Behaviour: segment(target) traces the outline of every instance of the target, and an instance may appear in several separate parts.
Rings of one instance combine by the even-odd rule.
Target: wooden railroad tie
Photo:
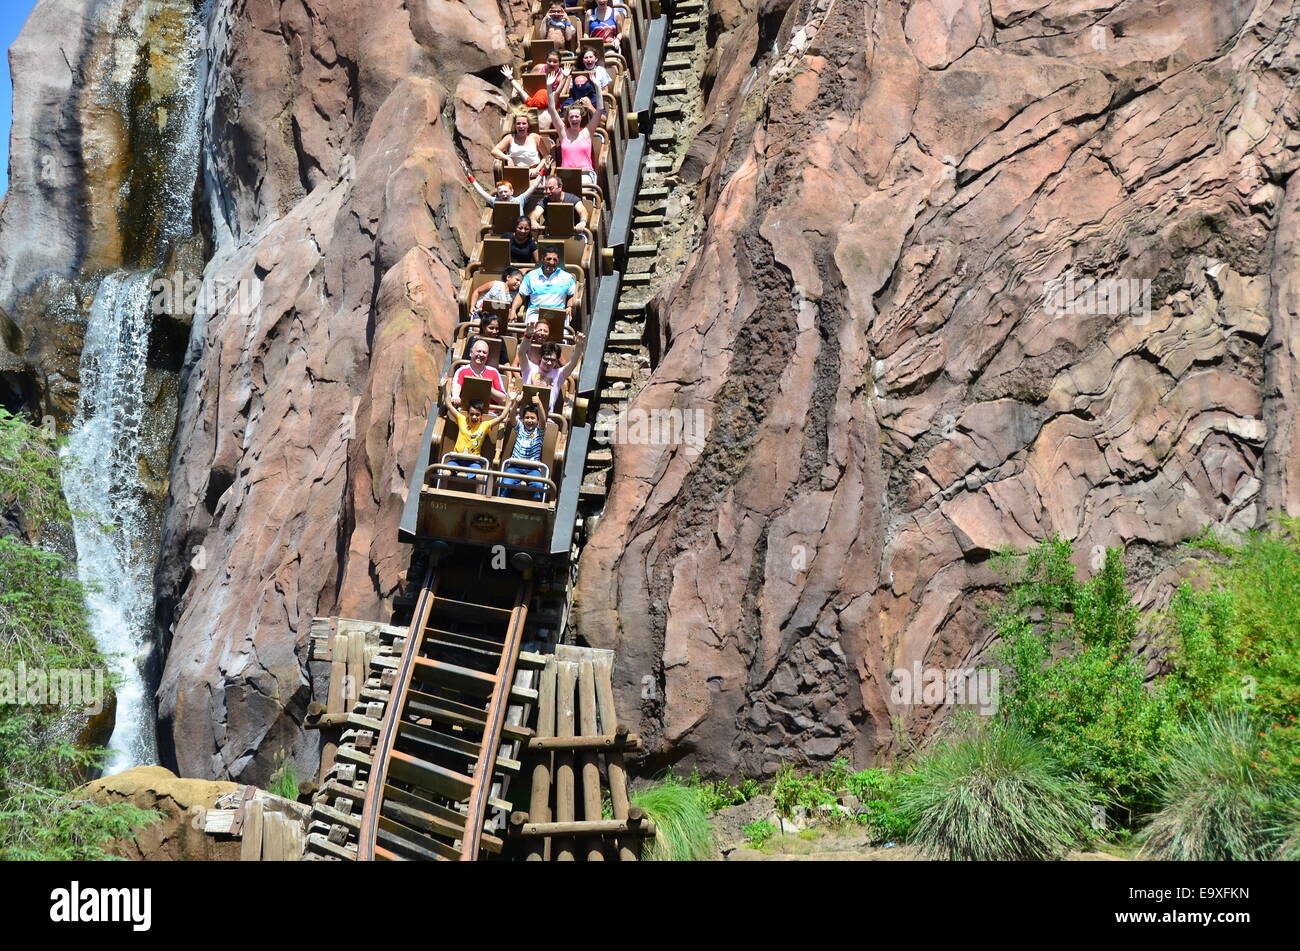
[[[643,837],[657,834],[654,825],[641,810],[629,804],[624,751],[642,749],[642,740],[616,720],[611,676],[612,656],[611,652],[561,646],[542,672],[539,691],[537,726],[525,749],[532,766],[529,811],[515,811],[510,818],[510,836],[525,842],[528,861],[637,861]],[[602,806],[606,789],[612,816],[605,816]]]

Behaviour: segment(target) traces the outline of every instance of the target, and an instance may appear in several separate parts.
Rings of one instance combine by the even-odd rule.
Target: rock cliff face
[[[1096,547],[1124,543],[1148,603],[1159,603],[1177,572],[1176,544],[1206,525],[1241,530],[1279,509],[1300,513],[1300,441],[1297,437],[1300,186],[1296,186],[1298,7],[1268,0],[721,0],[712,5],[708,105],[685,169],[699,181],[694,251],[656,301],[663,356],[639,408],[703,408],[710,425],[703,453],[656,445],[619,447],[608,511],[582,559],[575,624],[589,642],[619,651],[620,706],[664,761],[687,758],[717,772],[769,773],[780,759],[868,758],[894,743],[894,716],[918,734],[929,726],[887,703],[893,667],[972,665],[986,647],[978,599],[995,582],[989,554],[1057,532],[1078,541],[1085,565]],[[303,652],[312,615],[383,616],[409,556],[395,540],[408,472],[454,321],[455,276],[476,236],[478,204],[459,182],[459,157],[482,170],[502,112],[494,69],[509,60],[524,6],[478,0],[215,0],[204,5],[206,82],[198,229],[211,237],[204,296],[188,346],[157,583],[159,624],[169,647],[159,695],[164,761],[183,775],[262,781],[280,749],[312,761],[300,725],[306,692]],[[120,1],[42,0],[13,55],[17,89],[11,190],[0,213],[0,298],[38,370],[77,352],[71,317],[42,302],[40,281],[134,264],[132,229],[109,199],[132,171],[86,91],[105,52],[122,46]],[[48,379],[47,390],[75,400],[75,380]]]
[[[1160,604],[1177,574],[1176,545],[1207,525],[1231,531],[1258,526],[1272,510],[1300,511],[1295,424],[1297,286],[1297,20],[1293,2],[1001,0],[822,0],[800,5],[731,2],[714,5],[710,96],[687,169],[701,176],[696,245],[679,277],[657,296],[664,356],[638,408],[703,408],[711,428],[702,454],[666,445],[618,447],[610,504],[581,564],[578,627],[597,646],[618,650],[621,709],[636,711],[661,760],[689,759],[714,772],[770,773],[780,760],[866,759],[895,742],[896,725],[921,734],[931,723],[888,702],[890,670],[909,666],[972,667],[988,647],[978,602],[995,581],[990,554],[1056,533],[1076,541],[1085,572],[1104,546],[1124,545],[1147,604]]]

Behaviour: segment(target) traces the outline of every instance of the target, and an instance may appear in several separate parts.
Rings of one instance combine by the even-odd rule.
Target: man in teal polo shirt
[[[526,301],[525,323],[531,324],[538,321],[538,308],[562,308],[566,310],[566,324],[572,324],[572,309],[577,290],[577,282],[570,274],[559,266],[560,258],[558,251],[551,250],[544,253],[541,267],[530,270],[523,280],[511,309],[511,321],[518,321],[518,309]]]

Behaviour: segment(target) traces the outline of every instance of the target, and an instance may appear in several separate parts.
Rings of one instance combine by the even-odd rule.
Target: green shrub
[[[66,524],[71,519],[62,491],[59,473],[58,444],[43,432],[0,408],[0,511],[18,511],[29,532],[38,535],[50,524]]]
[[[657,861],[700,861],[712,859],[715,855],[713,833],[708,813],[699,790],[669,775],[662,780],[638,789],[631,798],[632,804],[641,808],[656,826],[656,835],[643,840],[643,859]]]
[[[104,805],[33,787],[12,789],[0,801],[0,825],[6,829],[0,836],[0,861],[89,861],[118,860],[105,849],[111,841],[131,836],[134,830],[157,821],[161,813],[141,809],[127,802]]]
[[[829,784],[824,777],[813,773],[797,774],[792,766],[786,765],[781,767],[773,781],[771,791],[778,814],[784,818],[792,818],[797,807],[813,811],[819,806],[833,804],[837,801],[836,790],[838,775],[832,772]]]
[[[1255,860],[1270,858],[1287,836],[1280,833],[1289,803],[1296,799],[1295,787],[1269,773],[1261,754],[1265,751],[1265,734],[1246,712],[1237,710],[1210,713],[1195,720],[1177,732],[1162,763],[1157,789],[1160,808],[1138,838],[1146,855],[1160,859],[1194,861]]]
[[[101,667],[103,663],[89,627],[85,606],[85,589],[76,579],[73,568],[61,555],[29,545],[14,537],[0,535],[0,667],[11,670],[21,661],[31,666],[81,668]]]
[[[267,787],[267,791],[283,798],[296,801],[299,796],[299,782],[294,765],[292,760],[285,758],[271,775]]]
[[[1038,742],[1014,727],[992,724],[970,736],[941,742],[921,757],[912,780],[899,793],[899,809],[911,826],[911,839],[927,857],[938,859],[988,861],[1060,859],[1072,848],[1085,847],[1091,838],[1092,807],[1085,787],[1066,775]]]
[[[1270,835],[1278,844],[1273,858],[1282,861],[1300,861],[1300,799],[1293,799],[1282,806],[1276,823],[1270,830]]]
[[[698,789],[707,810],[711,813],[746,802],[763,792],[763,785],[756,780],[743,777],[735,786],[726,780],[707,780],[702,777],[697,767],[693,767],[692,772],[686,783]]]
[[[913,773],[893,773],[879,769],[870,769],[847,775],[845,785],[849,792],[857,798],[861,804],[860,812],[852,818],[872,831],[877,841],[894,840],[907,840],[911,833],[911,822],[909,817],[899,810],[898,798],[904,786],[914,778]]]
[[[1107,550],[1102,568],[1087,582],[1076,581],[1070,543],[1054,537],[1028,551],[1020,577],[1013,582],[1006,604],[992,614],[1001,642],[997,654],[1010,673],[1001,698],[1001,716],[1040,743],[1068,773],[1083,778],[1095,796],[1124,808],[1130,816],[1147,805],[1155,768],[1155,756],[1169,730],[1172,714],[1163,691],[1145,686],[1145,662],[1133,652],[1138,616],[1127,587],[1121,551]]]
[[[756,849],[762,849],[765,844],[778,833],[778,829],[768,820],[758,820],[742,827],[741,831],[750,845]]]
[[[1208,707],[1245,709],[1261,721],[1266,746],[1261,754],[1273,776],[1300,783],[1300,564],[1300,520],[1282,517],[1273,530],[1248,533],[1238,545],[1229,544],[1206,534],[1192,546],[1202,553],[1203,581],[1199,587],[1184,583],[1173,599],[1169,613],[1174,641],[1174,670],[1169,679],[1171,693],[1183,716],[1192,716]]]

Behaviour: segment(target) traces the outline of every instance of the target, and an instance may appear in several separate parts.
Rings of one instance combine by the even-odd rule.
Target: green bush
[[[0,535],[0,666],[10,670],[20,661],[32,666],[91,668],[103,665],[86,617],[84,588],[76,578],[73,567],[61,555],[29,545],[14,537]]]
[[[756,849],[760,849],[772,838],[777,834],[777,828],[768,820],[758,820],[742,827],[741,831],[750,845]]]
[[[8,789],[0,800],[0,826],[5,828],[0,835],[0,861],[89,861],[118,860],[105,849],[111,841],[131,836],[134,830],[160,819],[159,812],[141,809],[127,802],[106,805],[35,787]]]
[[[1154,758],[1169,730],[1172,713],[1163,691],[1146,687],[1145,662],[1133,652],[1138,616],[1127,587],[1121,551],[1110,549],[1098,574],[1082,584],[1076,580],[1070,543],[1054,537],[1027,552],[1020,576],[1013,582],[1006,604],[992,614],[1001,642],[997,655],[1010,674],[1001,699],[1001,716],[1042,745],[1067,773],[1081,777],[1095,796],[1121,807],[1130,815],[1146,806],[1156,767]]]
[[[700,861],[712,859],[715,855],[713,832],[708,813],[699,790],[669,775],[662,780],[636,790],[631,798],[632,804],[641,808],[656,826],[656,836],[643,838],[643,859],[655,861]]]
[[[283,798],[296,801],[299,796],[299,780],[292,760],[282,757],[282,761],[271,775],[268,782],[267,791]]]
[[[1295,787],[1271,774],[1262,755],[1265,751],[1265,735],[1258,723],[1241,710],[1208,713],[1185,726],[1174,737],[1162,765],[1157,790],[1160,808],[1138,838],[1146,855],[1159,859],[1193,861],[1258,860],[1270,858],[1279,849],[1294,851],[1294,840],[1286,842],[1287,811],[1298,795]]]
[[[815,773],[797,774],[792,766],[786,765],[780,768],[772,783],[771,792],[777,812],[784,818],[792,818],[796,808],[801,807],[814,812],[818,806],[834,804],[837,800],[836,791],[841,777],[839,769],[833,769],[820,776]]]
[[[903,786],[899,796],[899,809],[911,827],[911,839],[927,857],[938,859],[988,861],[1061,859],[1071,848],[1086,847],[1091,838],[1092,805],[1085,787],[1065,774],[1040,743],[1014,727],[992,723],[971,736],[941,742],[922,756],[915,768],[915,778]]]
[[[1274,858],[1281,861],[1300,861],[1300,799],[1293,799],[1282,806],[1276,823],[1270,830],[1270,836],[1278,842]]]
[[[847,775],[845,785],[849,792],[859,799],[862,808],[853,819],[872,830],[877,841],[894,840],[904,841],[910,837],[912,827],[910,818],[899,809],[899,797],[906,784],[914,779],[914,773],[893,773],[879,769],[870,769]]]
[[[726,780],[707,780],[702,777],[697,767],[693,767],[692,772],[686,783],[698,789],[707,810],[711,813],[746,802],[763,792],[763,785],[756,780],[743,777],[735,786]]]
[[[1282,518],[1273,530],[1248,533],[1237,546],[1205,534],[1192,547],[1202,553],[1203,580],[1200,585],[1182,584],[1169,611],[1174,643],[1174,670],[1169,679],[1171,694],[1183,716],[1192,716],[1208,707],[1242,709],[1259,719],[1266,736],[1262,756],[1273,776],[1300,783],[1300,567],[1300,519]]]
[[[59,473],[58,444],[43,432],[0,408],[0,511],[16,511],[31,534],[38,535],[50,524],[66,524],[71,519],[62,491]]]

